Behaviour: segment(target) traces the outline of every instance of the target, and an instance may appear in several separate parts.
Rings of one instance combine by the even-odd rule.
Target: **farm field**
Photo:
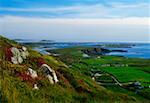
[[[60,57],[62,61],[63,61],[69,65],[74,69],[79,68],[76,70],[80,71],[80,72],[90,76],[91,75],[91,71],[100,71],[105,73],[109,73],[113,75],[114,77],[118,79],[120,83],[121,83],[140,82],[142,86],[146,87],[145,88],[141,90],[139,94],[134,93],[135,91],[130,90],[122,88],[118,86],[109,86],[105,85],[106,88],[112,90],[116,92],[118,92],[122,91],[128,94],[131,94],[135,96],[148,98],[149,100],[150,94],[150,87],[149,89],[150,81],[150,60],[148,59],[131,58],[115,56],[91,56],[87,58],[83,57],[82,54],[84,54],[80,51],[86,48],[84,47],[77,47],[73,48],[69,48],[57,50],[52,51],[63,55],[60,56]]]

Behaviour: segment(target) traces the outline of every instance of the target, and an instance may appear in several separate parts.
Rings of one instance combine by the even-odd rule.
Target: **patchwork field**
[[[63,61],[69,65],[74,69],[78,68],[77,70],[86,75],[91,76],[91,71],[100,71],[104,73],[108,73],[114,76],[120,83],[125,84],[135,82],[140,82],[144,89],[140,90],[139,89],[139,93],[135,93],[135,91],[119,87],[120,86],[113,85],[107,86],[109,85],[105,85],[106,88],[112,90],[116,92],[120,92],[125,93],[130,95],[134,95],[136,97],[141,98],[145,97],[144,98],[150,99],[150,90],[149,85],[150,87],[150,60],[148,59],[131,58],[112,56],[97,56],[83,57],[83,53],[80,51],[86,48],[84,47],[78,47],[74,48],[69,48],[57,50],[52,51],[61,54],[62,54],[59,58]],[[105,81],[106,77],[103,77],[104,80],[103,81]],[[99,78],[101,79],[103,78]],[[99,80],[101,81],[103,80]]]

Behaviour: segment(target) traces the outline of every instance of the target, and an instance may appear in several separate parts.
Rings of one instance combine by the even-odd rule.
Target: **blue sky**
[[[142,17],[147,17],[149,16],[148,11],[149,13],[148,8],[149,0],[37,0],[1,0],[1,4],[0,13],[2,15],[6,15],[23,16],[42,17],[61,18],[90,18],[88,17],[97,18],[116,17],[131,17],[135,16]]]
[[[132,42],[149,42],[150,37],[149,24],[149,13],[150,15],[149,7],[150,5],[149,0],[1,0],[0,3],[0,33],[5,36],[12,38],[27,38],[40,39],[38,38],[45,39],[51,39],[59,41],[112,41],[117,42],[115,41],[125,42],[123,41]],[[136,36],[138,38],[133,38]]]

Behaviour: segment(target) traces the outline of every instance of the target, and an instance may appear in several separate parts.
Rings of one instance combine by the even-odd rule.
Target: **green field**
[[[58,50],[54,50],[54,52],[62,54],[60,57],[64,62],[70,64],[74,70],[75,69],[76,69],[82,73],[83,73],[90,76],[90,72],[91,70],[98,71],[100,70],[101,71],[109,73],[113,75],[122,83],[134,82],[137,81],[141,83],[142,85],[143,86],[148,87],[150,84],[150,59],[145,59],[131,58],[112,56],[100,56],[100,59],[99,56],[92,56],[88,58],[81,57],[83,53],[80,51],[83,49],[85,49],[85,47],[77,47],[75,48],[69,48]],[[150,88],[148,89],[146,88],[142,90],[140,92],[144,94],[139,96],[132,91],[127,90],[119,87],[113,86],[106,86],[106,88],[112,90],[116,92],[120,92],[129,94],[139,98],[146,98],[150,99]]]

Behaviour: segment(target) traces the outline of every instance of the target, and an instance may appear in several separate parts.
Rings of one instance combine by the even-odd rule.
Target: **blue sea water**
[[[125,50],[128,52],[112,52],[105,55],[110,55],[123,56],[133,58],[143,58],[150,59],[150,43],[124,43],[127,44],[134,44],[134,47],[133,45],[130,47],[103,47],[104,48],[111,50]],[[48,50],[57,49],[66,48],[80,46],[95,47],[101,47],[97,45],[113,44],[119,44],[117,43],[109,43],[93,42],[88,42],[84,43],[80,42],[44,42],[44,43],[40,41],[39,40],[38,45],[39,46],[32,48],[44,54],[45,54],[49,53],[45,51]],[[17,42],[24,43],[32,43],[32,41],[24,40],[20,40]],[[33,44],[35,41],[34,39]],[[37,41],[36,42],[37,44]]]
[[[108,54],[111,55],[116,55],[128,57],[137,58],[145,58],[150,59],[150,44],[135,44],[137,45],[130,47],[132,48],[107,48],[110,49],[116,49],[123,50],[127,50],[127,52],[112,52]]]

